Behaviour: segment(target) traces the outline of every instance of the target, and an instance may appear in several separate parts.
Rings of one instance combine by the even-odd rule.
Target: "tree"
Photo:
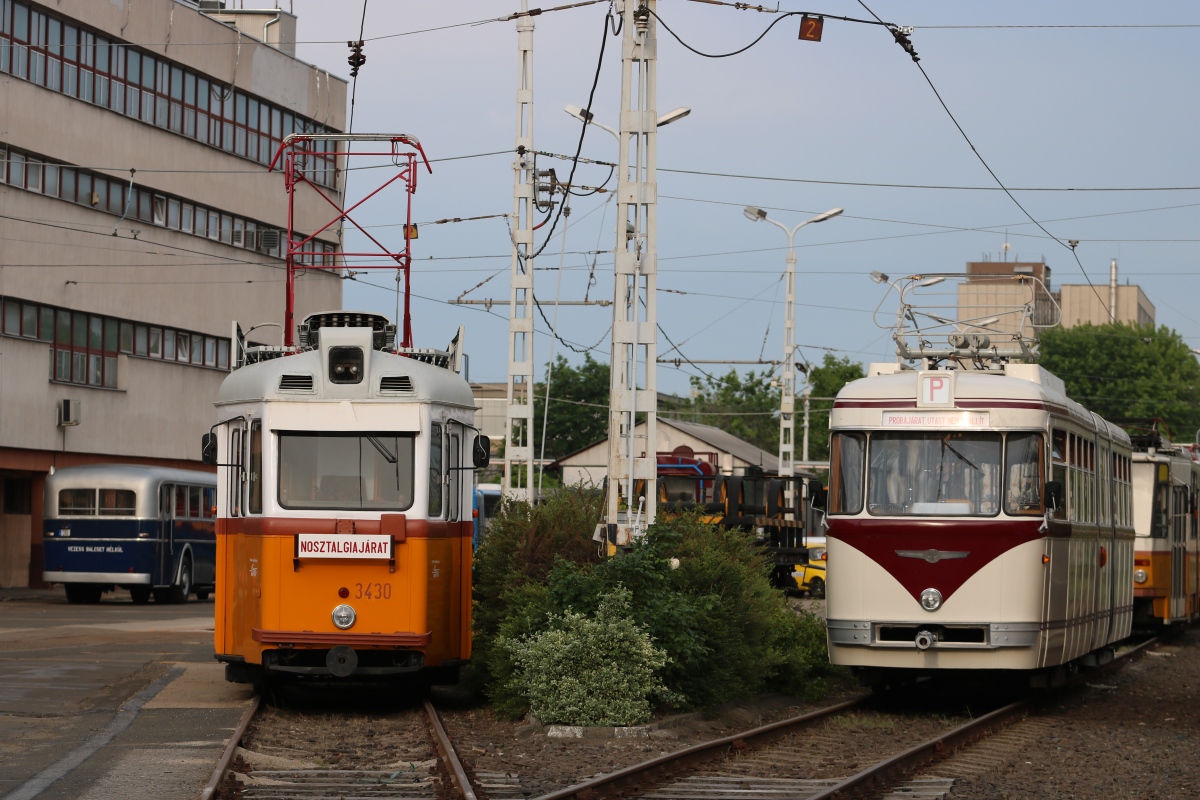
[[[1200,365],[1181,335],[1165,326],[1108,323],[1100,326],[1088,324],[1067,329],[1057,328],[1043,331],[1040,341],[1039,364],[1064,381],[1070,398],[1106,418],[1158,418],[1167,423],[1174,441],[1190,441],[1200,424]]]
[[[849,357],[835,358],[832,353],[826,352],[821,365],[810,369],[809,378],[812,398],[833,398],[849,382],[866,376],[862,364],[851,361]],[[809,459],[816,461],[828,460],[829,455],[829,422],[833,401],[829,399],[811,399],[810,403],[809,448]],[[802,423],[802,405],[797,410],[798,428]],[[797,431],[797,441],[802,442],[802,429]],[[797,457],[802,457],[802,453],[797,449]]]
[[[769,373],[757,374],[752,370],[743,378],[733,369],[720,378],[709,375],[704,378],[692,377],[693,396],[688,404],[673,409],[661,408],[660,414],[672,416],[681,420],[711,425],[753,444],[770,453],[777,452],[779,425],[778,418],[779,390],[773,386]]]
[[[595,360],[585,354],[584,363],[577,368],[570,366],[563,356],[556,357],[550,381],[550,399],[545,450],[547,458],[558,458],[606,438],[608,434],[608,414],[610,383],[609,365]],[[540,454],[542,424],[545,405],[546,387],[544,383],[535,385],[534,420],[535,437],[533,442],[536,454]]]

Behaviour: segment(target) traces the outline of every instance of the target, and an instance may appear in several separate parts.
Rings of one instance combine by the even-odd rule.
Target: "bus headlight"
[[[353,607],[347,604],[342,604],[335,607],[332,613],[332,620],[336,627],[343,630],[348,629],[353,626],[356,620],[356,613]]]
[[[921,606],[927,611],[932,612],[938,610],[942,602],[942,595],[938,590],[932,588],[924,590],[921,594],[920,599]]]
[[[1142,584],[1146,582],[1148,577],[1147,572],[1142,569],[1138,569],[1134,571],[1133,575],[1135,583]]]

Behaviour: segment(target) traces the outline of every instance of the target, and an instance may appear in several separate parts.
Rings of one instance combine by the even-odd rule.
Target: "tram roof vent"
[[[379,389],[381,393],[398,393],[411,394],[414,390],[413,385],[410,377],[406,375],[386,375],[381,378]]]
[[[280,377],[279,387],[279,391],[306,392],[311,392],[314,387],[314,380],[312,374],[285,374]]]

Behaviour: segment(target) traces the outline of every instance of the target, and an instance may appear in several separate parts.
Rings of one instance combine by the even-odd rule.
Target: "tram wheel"
[[[69,603],[74,604],[95,604],[100,602],[102,591],[100,587],[92,584],[65,584],[66,595]]]
[[[129,589],[133,604],[138,605],[148,604],[151,596],[151,590],[149,586],[134,586]]]
[[[169,599],[172,604],[181,604],[186,603],[191,592],[192,580],[192,565],[190,557],[185,555],[181,568],[179,582],[169,588]]]

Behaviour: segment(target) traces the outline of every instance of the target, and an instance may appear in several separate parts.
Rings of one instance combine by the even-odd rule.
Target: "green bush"
[[[507,687],[514,668],[509,653],[494,646],[498,637],[514,638],[547,628],[546,615],[549,610],[545,581],[557,558],[582,563],[597,563],[601,558],[591,536],[600,517],[602,498],[598,492],[579,487],[550,494],[537,505],[506,500],[492,519],[474,556],[473,589],[473,650],[471,667],[463,675],[464,684],[491,697],[498,712],[508,716],[521,716],[528,705],[522,696],[512,696]]]
[[[590,617],[570,611],[548,615],[549,629],[516,639],[498,638],[497,646],[508,653],[515,667],[509,681],[511,694],[527,697],[531,711],[541,722],[580,725],[633,725],[648,721],[651,715],[650,697],[666,695],[666,688],[656,674],[668,661],[663,650],[655,646],[649,633],[631,619],[630,592],[621,586],[600,597],[595,614]]]
[[[565,490],[535,508],[517,502],[505,504],[476,555],[475,646],[471,674],[476,688],[486,691],[498,713],[515,717],[525,712],[533,701],[528,672],[522,672],[511,647],[498,647],[498,641],[534,641],[541,632],[562,630],[563,620],[596,619],[603,599],[619,591],[629,593],[631,623],[647,633],[668,659],[657,670],[666,691],[655,694],[657,701],[679,708],[706,708],[764,691],[777,691],[811,697],[821,688],[820,676],[827,672],[824,623],[810,614],[797,614],[769,581],[771,567],[750,535],[701,522],[697,516],[665,516],[633,547],[616,558],[601,559],[590,537],[601,512],[599,494],[583,490]]]

